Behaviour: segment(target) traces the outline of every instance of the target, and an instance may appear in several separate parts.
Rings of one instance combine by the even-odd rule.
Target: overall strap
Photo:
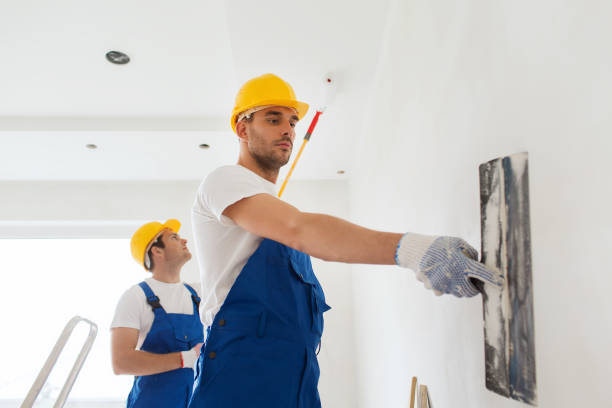
[[[201,300],[196,291],[191,286],[184,282],[184,286],[188,289],[191,294],[191,296],[194,306],[194,314],[199,315],[199,305]]]
[[[147,302],[152,308],[154,313],[159,309],[164,310],[160,303],[160,302],[159,298],[155,295],[149,286],[145,281],[139,283],[139,285],[145,294],[146,298],[147,298]]]

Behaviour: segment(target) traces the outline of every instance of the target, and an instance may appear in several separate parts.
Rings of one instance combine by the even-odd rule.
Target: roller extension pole
[[[321,111],[317,111],[310,125],[308,130],[305,135],[301,146],[297,154],[287,175],[279,191],[278,196],[280,198],[297,163],[301,155],[315,128],[318,121],[319,117],[323,112]]]
[[[320,116],[326,109],[332,101],[335,96],[335,81],[332,75],[329,74],[324,77],[324,103],[322,107],[317,110],[304,137],[302,144],[280,189],[278,195],[279,199],[281,197],[297,163],[307,143],[308,143],[317,124]]]
[[[483,307],[485,350],[485,371],[486,387],[497,394],[533,405],[537,405],[532,276],[529,201],[528,153],[521,153],[488,161],[479,166],[480,184],[482,250],[482,263],[503,272],[507,281],[502,289],[487,285],[479,285],[483,298]]]

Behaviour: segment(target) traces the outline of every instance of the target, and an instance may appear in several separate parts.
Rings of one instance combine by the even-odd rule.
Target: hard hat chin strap
[[[147,251],[144,256],[144,262],[143,262],[145,269],[150,270],[150,259]]]
[[[161,236],[162,230],[157,235],[154,239],[151,240],[145,249],[143,264],[144,265],[146,269],[150,271],[151,265],[151,261],[149,256],[149,252],[152,247],[157,244],[158,241]]]

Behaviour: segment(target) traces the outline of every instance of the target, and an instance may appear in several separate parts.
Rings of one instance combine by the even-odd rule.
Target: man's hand
[[[476,279],[488,284],[500,287],[504,286],[504,278],[502,274],[488,268],[476,261],[478,255],[477,251],[462,239],[453,237],[433,237],[407,233],[399,242],[396,259],[399,266],[408,267],[415,271],[417,279],[423,282],[426,288],[433,290],[436,295],[440,295],[444,293],[451,294],[458,297],[471,297],[480,293],[471,280]]]
[[[191,350],[181,352],[181,356],[182,368],[194,368],[195,364],[197,361],[200,354],[203,343],[197,343]]]

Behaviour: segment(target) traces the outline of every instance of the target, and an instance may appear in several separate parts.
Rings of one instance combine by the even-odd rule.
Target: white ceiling
[[[299,99],[309,102],[314,109],[320,104],[324,76],[331,72],[337,85],[337,98],[324,114],[293,176],[297,179],[331,179],[350,176],[351,147],[357,133],[375,71],[385,27],[388,1],[368,2],[315,0],[299,3],[274,0],[212,2],[208,1],[108,0],[103,1],[63,0],[0,0],[0,180],[69,180],[198,179],[218,165],[236,162],[238,145],[231,132],[228,118],[236,91],[246,79],[271,71],[292,83]],[[129,64],[120,67],[106,62],[105,53],[110,50],[124,51],[132,58]],[[298,127],[298,138],[303,135],[314,113],[313,109]],[[89,142],[99,146],[95,151],[85,147]],[[206,151],[198,147],[202,142],[211,145]],[[346,175],[338,175],[337,170],[346,170]]]

